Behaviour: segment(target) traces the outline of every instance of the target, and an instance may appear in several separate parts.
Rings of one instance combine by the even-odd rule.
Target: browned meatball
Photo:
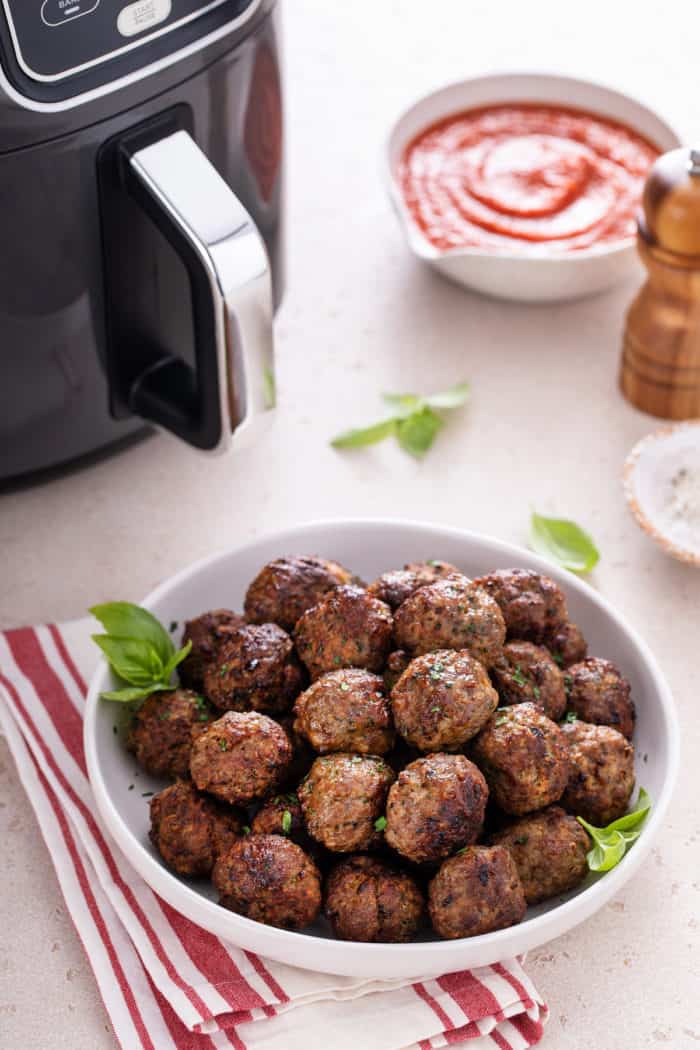
[[[520,922],[526,912],[526,901],[514,861],[507,848],[500,846],[471,846],[444,862],[429,885],[429,913],[435,931],[443,938],[450,939],[475,936],[511,926]]]
[[[215,658],[220,644],[231,633],[244,624],[243,617],[228,609],[218,609],[207,612],[186,622],[182,638],[182,646],[191,641],[191,651],[178,667],[178,674],[182,684],[198,691],[203,688],[204,674],[206,668]]]
[[[319,872],[312,860],[301,848],[284,836],[261,834],[251,834],[239,840],[217,859],[211,878],[220,895],[220,904],[230,910],[259,922],[286,929],[299,930],[309,926],[318,916],[321,904],[321,885]]]
[[[288,710],[304,684],[304,673],[294,651],[292,639],[276,624],[244,625],[221,643],[215,660],[206,667],[203,690],[212,703],[220,710],[282,712]]]
[[[418,863],[439,861],[460,847],[475,841],[481,830],[488,793],[486,782],[478,768],[462,755],[435,754],[414,761],[401,772],[390,790],[387,802],[385,835],[387,843],[408,860]]]
[[[571,812],[581,816],[591,824],[603,827],[626,812],[635,783],[634,764],[634,746],[620,733],[611,727],[575,721],[561,727],[569,744],[571,757],[571,772],[567,787],[562,799],[562,805]]]
[[[462,576],[453,575],[430,585],[420,588],[400,606],[395,615],[395,638],[399,647],[409,650],[415,655],[446,649],[467,650],[487,667],[497,659],[505,639],[505,625],[498,605],[486,592]]]
[[[406,942],[412,939],[420,927],[425,911],[425,901],[417,884],[410,876],[368,856],[353,856],[337,864],[327,880],[324,898],[324,909],[336,936],[345,940],[369,942]]]
[[[220,718],[206,727],[193,744],[190,762],[191,775],[197,787],[233,804],[244,804],[271,793],[283,780],[292,757],[292,748],[283,727],[269,717],[256,713],[227,712]]]
[[[513,641],[505,645],[501,656],[491,669],[491,674],[502,704],[506,706],[530,701],[542,709],[546,715],[554,721],[558,721],[564,714],[567,699],[564,676],[546,649],[525,641]]]
[[[404,565],[404,571],[413,572],[425,576],[430,583],[447,576],[462,575],[460,570],[452,564],[439,559],[430,559],[426,561],[412,562]]]
[[[139,764],[151,775],[161,777],[179,777],[188,775],[192,738],[214,717],[211,709],[202,696],[188,690],[176,689],[171,691],[158,691],[149,696],[133,716],[127,739],[127,748],[134,753]]]
[[[242,823],[241,813],[217,803],[203,795],[189,781],[177,781],[154,796],[150,803],[151,828],[150,837],[167,866],[179,874],[188,877],[205,876],[210,874],[217,856],[231,845],[241,833]]]
[[[471,744],[473,758],[483,772],[493,799],[506,813],[521,815],[541,808],[560,799],[566,787],[570,771],[569,747],[561,728],[547,717],[532,703],[524,703],[498,710]]]
[[[264,567],[249,586],[245,600],[245,612],[249,621],[256,624],[275,623],[288,632],[292,631],[301,615],[338,586],[351,583],[353,579],[352,574],[338,563],[313,556],[290,556],[274,560]]]
[[[448,563],[434,560],[423,563],[414,563],[407,565],[401,570],[394,570],[383,574],[374,581],[368,588],[368,593],[385,602],[394,610],[400,605],[412,594],[421,587],[432,583],[448,575],[459,574],[458,570]]]
[[[404,650],[396,650],[389,654],[383,676],[386,691],[390,692],[410,663],[412,657]]]
[[[588,870],[586,855],[590,847],[589,837],[576,819],[568,814],[560,806],[550,806],[540,812],[524,817],[492,836],[490,843],[507,847],[512,854],[523,888],[527,903],[532,905],[573,889],[585,878]]]
[[[629,739],[633,736],[636,717],[635,707],[630,695],[630,684],[613,663],[605,659],[591,657],[568,667],[566,681],[568,696],[568,705],[582,721],[594,724],[608,725],[616,729]]]
[[[588,646],[579,628],[575,623],[567,622],[546,637],[544,642],[558,666],[565,668],[584,659],[587,654]]]
[[[254,817],[251,823],[251,831],[256,834],[273,834],[284,835],[303,845],[305,834],[304,822],[301,807],[296,793],[290,792],[283,794],[277,795],[264,802]]]
[[[384,689],[383,678],[364,670],[349,668],[324,674],[298,697],[294,708],[296,719],[294,725],[295,731],[306,738],[317,752],[346,751],[365,754],[383,754],[391,749],[395,738],[389,705]]]
[[[483,665],[466,651],[439,650],[415,658],[396,684],[391,695],[391,707],[397,730],[407,742],[422,751],[452,751],[460,748],[479,731],[498,705],[498,696]]]
[[[391,647],[393,620],[389,607],[360,588],[351,585],[338,588],[315,606],[305,612],[296,625],[294,636],[298,652],[314,679],[326,672],[344,667],[358,667],[378,672],[382,670]]]
[[[530,570],[518,569],[499,570],[481,577],[473,582],[488,591],[501,608],[508,632],[509,638],[528,640],[539,643],[563,626],[568,619],[565,597],[558,585],[548,577]]]
[[[387,792],[395,777],[391,768],[379,757],[336,753],[317,758],[309,774],[299,787],[298,791],[307,830],[315,840],[334,852],[354,852],[376,847],[382,842],[381,831],[375,828],[375,823],[384,811]]]

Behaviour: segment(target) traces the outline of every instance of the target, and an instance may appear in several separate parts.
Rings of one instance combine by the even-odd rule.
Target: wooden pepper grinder
[[[628,400],[641,410],[661,418],[679,420],[700,417],[700,149],[679,148],[659,157],[652,167],[646,181],[643,197],[643,215],[638,224],[638,248],[641,259],[648,271],[648,278],[630,307],[626,319],[620,379],[621,389]]]

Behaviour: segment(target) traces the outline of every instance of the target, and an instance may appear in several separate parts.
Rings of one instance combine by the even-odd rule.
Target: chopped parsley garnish
[[[285,810],[282,816],[282,830],[285,835],[288,835],[291,829],[292,825],[292,815],[289,810]]]
[[[226,740],[222,738],[223,739],[219,739],[218,743],[219,749],[223,752],[227,751],[228,747],[227,742]]]
[[[382,815],[375,821],[374,826],[376,831],[380,832],[384,831],[387,825],[387,821],[386,817]]]
[[[205,722],[209,720],[209,713],[207,704],[205,698],[198,694],[195,698],[195,705],[199,713],[198,712],[197,720],[201,722]]]
[[[515,670],[512,676],[515,683],[520,686],[523,687],[527,685],[527,682],[519,666],[516,666]]]
[[[571,710],[566,713],[564,720],[564,724],[570,724],[574,723],[578,721],[578,717],[575,711]]]
[[[541,695],[540,689],[537,685],[533,685],[533,692],[535,699],[539,700]]]
[[[342,682],[341,681],[340,686],[341,691],[346,692],[350,691],[350,687],[347,682]]]
[[[251,829],[249,825],[243,825],[241,829],[243,835],[248,835],[251,833]]]

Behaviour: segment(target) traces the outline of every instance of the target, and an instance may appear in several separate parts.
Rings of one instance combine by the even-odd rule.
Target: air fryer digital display
[[[243,0],[109,0],[2,0],[17,62],[24,74],[35,80],[49,83],[59,81],[115,59],[190,23],[204,14],[220,9],[223,21],[235,18],[251,3]]]

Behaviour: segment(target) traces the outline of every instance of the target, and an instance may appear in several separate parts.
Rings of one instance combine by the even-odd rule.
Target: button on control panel
[[[134,36],[163,22],[169,17],[172,9],[171,0],[137,0],[122,9],[117,18],[117,27],[120,34],[125,37]]]
[[[63,0],[44,0],[41,6],[40,14],[43,22],[46,26],[53,27],[59,26],[93,12],[98,8],[100,0]]]

